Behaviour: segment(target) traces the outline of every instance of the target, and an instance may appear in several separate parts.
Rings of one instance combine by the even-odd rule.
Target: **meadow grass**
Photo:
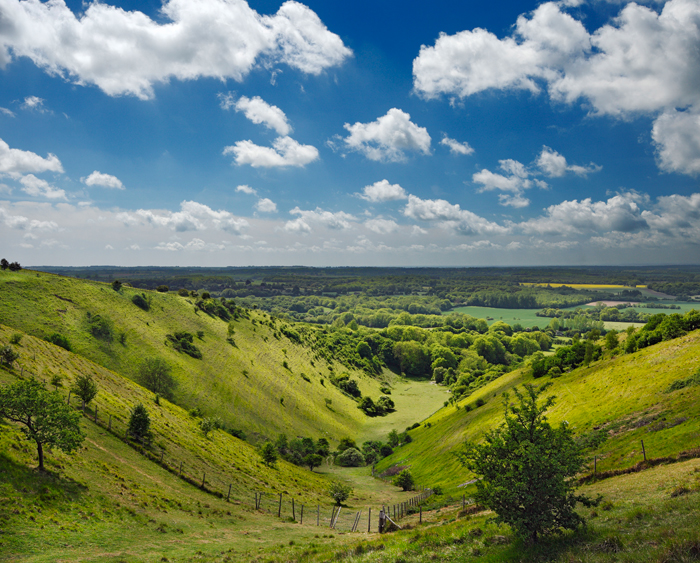
[[[505,322],[511,326],[518,323],[524,327],[536,327],[543,328],[547,327],[551,319],[546,317],[539,317],[535,314],[542,309],[516,309],[498,308],[474,306],[456,307],[443,314],[458,313],[469,315],[473,317],[486,319],[489,325],[499,321]]]

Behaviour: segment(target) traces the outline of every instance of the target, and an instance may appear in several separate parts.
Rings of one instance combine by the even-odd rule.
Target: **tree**
[[[85,437],[80,428],[80,415],[68,406],[58,392],[46,390],[42,384],[32,378],[11,384],[0,389],[0,416],[23,425],[22,430],[27,440],[34,441],[37,447],[40,472],[44,470],[44,458],[43,449],[44,445],[69,453],[75,451],[82,443]]]
[[[91,373],[86,375],[78,375],[75,382],[71,388],[71,391],[82,400],[83,404],[83,411],[86,405],[90,403],[95,397],[98,390],[97,385],[92,378]]]
[[[263,463],[269,467],[274,466],[277,460],[277,451],[274,445],[270,441],[266,441],[260,449],[260,453]]]
[[[397,431],[394,428],[388,435],[388,444],[393,448],[397,447],[399,445],[400,441],[399,435]]]
[[[340,452],[344,451],[349,448],[357,448],[357,446],[354,440],[348,437],[344,437],[343,439],[342,437],[337,448],[337,451]]]
[[[9,267],[10,271],[18,271],[22,269],[21,265],[17,262],[13,262],[9,264]]]
[[[605,339],[605,345],[608,350],[612,350],[618,347],[619,343],[619,339],[618,334],[616,330],[611,330],[606,334]]]
[[[328,493],[331,498],[335,501],[338,506],[343,502],[349,498],[353,491],[352,487],[344,484],[337,481],[331,483],[328,489]]]
[[[345,467],[359,467],[365,465],[365,459],[362,453],[358,449],[354,448],[348,448],[335,458],[335,464]]]
[[[112,289],[117,292],[119,292],[122,286],[123,285],[121,281],[117,280],[114,280],[111,285]]]
[[[511,403],[509,395],[504,393],[505,420],[501,426],[487,434],[483,444],[466,442],[462,451],[457,454],[462,464],[479,477],[474,499],[497,513],[496,522],[509,524],[515,533],[526,542],[536,543],[540,537],[557,531],[561,528],[574,529],[584,523],[584,519],[573,510],[579,501],[586,506],[596,505],[599,501],[574,493],[575,485],[573,479],[583,466],[582,450],[573,438],[572,432],[565,422],[555,429],[548,423],[545,413],[554,403],[556,397],[550,396],[538,405],[539,396],[552,384],[547,383],[539,387],[529,384],[524,384],[524,392],[514,389],[517,403]]]
[[[405,469],[397,475],[393,481],[393,485],[400,487],[405,491],[413,490],[414,486],[414,479],[409,469]]]
[[[321,465],[323,461],[323,457],[318,454],[309,454],[303,458],[303,464],[308,467],[309,467],[310,471],[313,471],[314,467],[317,467]]]
[[[9,263],[7,259],[3,258],[0,261],[0,267],[3,271],[7,269],[9,267]]]
[[[139,367],[137,380],[142,385],[153,392],[161,396],[170,400],[172,399],[174,390],[176,386],[176,382],[171,373],[171,367],[166,361],[158,357],[149,357],[143,361]]]
[[[16,360],[20,357],[20,354],[14,350],[14,348],[10,345],[4,345],[0,350],[0,363],[4,364],[11,367]]]
[[[143,442],[151,436],[150,425],[150,416],[143,404],[139,403],[131,410],[128,426],[128,434],[134,439]]]

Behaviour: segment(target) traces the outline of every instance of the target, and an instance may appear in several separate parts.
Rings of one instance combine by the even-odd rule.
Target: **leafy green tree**
[[[390,447],[395,448],[399,445],[400,441],[400,438],[398,433],[394,428],[389,434],[387,440]]]
[[[94,381],[91,374],[79,375],[70,390],[83,401],[83,409],[94,399],[98,391],[97,385]]]
[[[123,285],[121,281],[117,280],[114,280],[111,285],[112,289],[117,292],[119,292],[122,286]]]
[[[308,467],[310,471],[313,471],[314,467],[317,467],[321,465],[323,461],[323,456],[316,454],[310,454],[305,456],[303,460],[303,464]]]
[[[220,429],[223,424],[219,417],[204,417],[199,422],[199,426],[206,438],[212,432],[216,429]]]
[[[275,466],[277,459],[277,451],[274,445],[270,441],[266,441],[260,449],[260,453],[263,463],[269,467]]]
[[[37,447],[39,465],[38,470],[44,471],[44,458],[43,447],[48,446],[69,453],[75,451],[82,443],[85,437],[80,428],[80,415],[67,405],[58,392],[46,390],[42,384],[32,378],[11,384],[0,389],[0,417],[23,425],[21,429],[27,440],[34,441]]]
[[[11,367],[16,360],[20,357],[20,354],[14,350],[14,348],[10,345],[4,345],[0,350],[0,363],[4,364]]]
[[[612,330],[606,333],[605,340],[605,345],[607,350],[612,350],[618,347],[619,341],[618,333],[616,330]]]
[[[150,425],[150,416],[143,404],[139,403],[131,410],[128,426],[128,434],[134,439],[143,442],[151,436]]]
[[[317,440],[316,445],[316,453],[324,457],[328,456],[330,452],[330,445],[327,439],[322,437]]]
[[[365,465],[365,460],[364,456],[358,449],[354,448],[348,448],[335,458],[335,464],[345,467],[359,467]]]
[[[3,271],[8,269],[9,265],[9,263],[7,259],[3,258],[0,261],[0,267]]]
[[[344,451],[349,448],[357,448],[357,446],[354,440],[348,437],[344,437],[343,439],[342,437],[337,448],[337,451],[340,452]]]
[[[45,339],[46,341],[63,348],[68,351],[72,350],[71,344],[68,338],[58,333],[53,333]]]
[[[566,422],[554,429],[548,422],[545,413],[554,403],[556,397],[550,396],[538,405],[539,396],[551,385],[547,383],[539,387],[529,384],[524,384],[524,392],[514,389],[517,402],[511,403],[509,394],[504,394],[505,421],[500,427],[486,434],[484,444],[466,442],[462,451],[457,454],[462,464],[478,476],[475,500],[497,513],[496,522],[509,524],[515,533],[526,542],[536,543],[542,536],[564,529],[574,529],[585,523],[584,519],[573,510],[578,502],[590,507],[599,501],[575,493],[575,483],[573,479],[583,466],[582,451]]]
[[[147,311],[151,308],[148,300],[144,294],[134,294],[131,299],[134,304],[138,307],[145,311]]]
[[[146,388],[163,397],[171,400],[176,386],[176,382],[172,374],[171,366],[163,359],[158,357],[149,357],[143,361],[139,367],[137,381]]]
[[[346,501],[352,493],[353,491],[352,487],[349,486],[337,481],[331,483],[328,489],[328,493],[331,498],[335,501],[338,506],[340,506],[342,502]]]
[[[409,469],[404,469],[394,478],[393,483],[396,486],[401,487],[404,491],[408,491],[414,489],[414,479]]]

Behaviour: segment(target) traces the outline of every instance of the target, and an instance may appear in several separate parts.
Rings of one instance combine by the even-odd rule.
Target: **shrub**
[[[15,333],[11,335],[10,339],[10,343],[14,345],[20,345],[21,340],[23,336],[21,333]]]
[[[393,454],[393,450],[391,446],[388,444],[383,444],[380,449],[380,453],[382,457],[386,457]]]
[[[67,337],[57,333],[53,333],[45,339],[46,341],[63,348],[68,351],[72,350],[71,344]]]
[[[414,485],[414,479],[409,469],[405,469],[394,478],[393,483],[396,486],[401,487],[404,491],[408,491],[413,489]]]
[[[343,467],[359,467],[365,465],[365,460],[364,456],[360,451],[353,447],[354,448],[349,448],[343,451],[340,455],[336,457],[335,463]]]
[[[144,360],[139,367],[137,381],[146,388],[159,395],[168,399],[172,399],[174,390],[176,386],[176,382],[172,375],[170,366],[164,359],[157,357],[151,357]]]
[[[390,395],[391,393],[391,389],[387,387],[382,386],[381,388],[380,386],[380,392],[386,395]]]
[[[140,295],[136,294],[131,299],[134,304],[138,307],[145,311],[149,310],[150,306],[146,298],[145,299],[145,294]]]
[[[0,362],[8,366],[12,366],[14,362],[20,357],[19,353],[15,351],[13,347],[9,345],[4,345],[0,350]]]
[[[83,407],[91,402],[95,397],[98,390],[97,385],[94,381],[91,374],[84,375],[78,375],[71,389],[72,392],[81,399],[83,403]]]
[[[277,451],[274,445],[270,441],[266,441],[260,449],[260,453],[263,463],[269,467],[274,466],[277,460]]]
[[[156,291],[163,293],[167,293],[169,291],[169,287],[166,285],[159,285],[156,289]]]
[[[111,285],[112,289],[117,292],[119,292],[122,286],[123,285],[121,281],[117,280],[114,280]]]
[[[113,338],[113,324],[110,319],[99,314],[91,314],[89,311],[86,315],[88,330],[94,337],[109,342],[111,342]]]
[[[142,442],[151,437],[150,424],[150,417],[145,407],[139,402],[131,411],[128,426],[128,434],[134,439]]]
[[[189,292],[188,290],[184,288],[180,288],[177,293],[179,297],[187,297],[189,296]]]
[[[184,352],[194,358],[201,359],[202,355],[201,351],[193,344],[194,336],[190,333],[183,331],[178,331],[173,334],[167,334],[166,337],[167,341],[171,342],[174,349],[180,352]]]
[[[339,505],[343,502],[349,498],[353,491],[352,487],[344,484],[337,481],[331,483],[328,489],[328,493],[331,498]]]

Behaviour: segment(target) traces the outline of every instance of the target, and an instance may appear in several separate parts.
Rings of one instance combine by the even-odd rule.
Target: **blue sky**
[[[458,1],[411,2],[298,2],[223,0],[97,3],[0,0],[0,237],[3,256],[27,265],[406,265],[427,266],[698,263],[700,234],[700,0],[679,0],[642,4],[593,1],[482,3]]]

